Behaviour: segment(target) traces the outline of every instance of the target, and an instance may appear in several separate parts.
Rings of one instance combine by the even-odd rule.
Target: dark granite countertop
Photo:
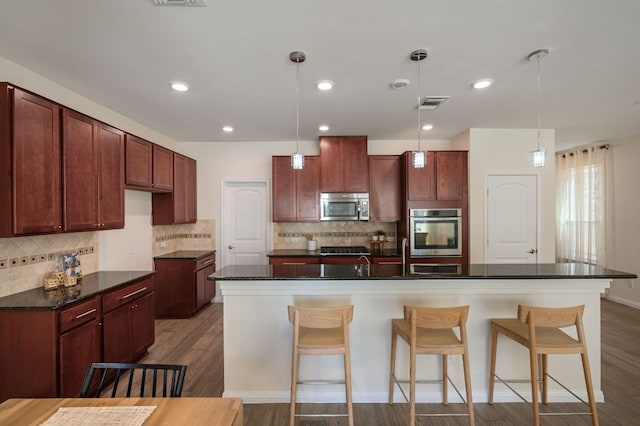
[[[180,250],[161,255],[155,256],[154,259],[193,259],[195,260],[215,254],[215,250]]]
[[[320,250],[312,251],[301,249],[280,249],[271,251],[266,255],[269,257],[325,257],[320,254]],[[392,249],[386,249],[381,252],[372,252],[371,255],[373,257],[392,257],[402,255],[394,248]],[[348,256],[347,254],[342,256]]]
[[[463,265],[456,273],[412,273],[408,266],[404,269],[402,265],[336,265],[330,264],[286,265],[229,265],[209,276],[209,280],[319,280],[386,280],[447,279],[599,279],[637,279],[637,274],[627,273],[590,265],[575,263],[560,263],[558,264],[479,264]]]
[[[153,275],[154,271],[104,271],[85,275],[77,286],[45,291],[43,287],[33,289],[0,298],[0,310],[55,310],[92,297],[132,282]]]

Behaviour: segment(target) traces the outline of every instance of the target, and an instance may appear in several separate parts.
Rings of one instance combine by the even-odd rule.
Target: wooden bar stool
[[[468,416],[470,426],[475,424],[473,407],[467,342],[466,323],[468,315],[469,306],[438,308],[421,307],[404,305],[404,319],[392,319],[391,358],[389,385],[389,404],[393,405],[394,383],[398,386],[406,400],[406,396],[399,383],[410,383],[410,425],[415,425],[417,416]],[[443,404],[448,406],[448,392],[447,385],[449,381],[464,402],[464,398],[448,375],[448,357],[452,354],[462,354],[466,395],[467,413],[461,414],[450,413],[442,414],[416,414],[415,410],[416,398],[416,383],[442,383]],[[416,354],[442,355],[442,380],[416,380]],[[395,373],[396,345],[398,335],[410,346],[410,380],[397,380]],[[455,333],[454,328],[459,328],[460,339]]]
[[[518,305],[518,318],[491,319],[491,358],[489,390],[489,404],[493,405],[495,379],[505,384],[523,400],[529,402],[507,383],[523,382],[519,380],[502,379],[496,375],[496,358],[498,333],[508,337],[526,347],[530,354],[530,378],[532,395],[533,417],[533,424],[537,426],[540,421],[540,416],[547,415],[590,415],[594,426],[599,425],[593,390],[589,362],[582,321],[584,305],[571,307],[555,308],[538,307],[523,305]],[[548,373],[548,354],[581,354],[582,364],[588,398],[588,403],[564,386]],[[539,407],[538,384],[542,383],[542,400],[544,404],[548,404],[548,395],[547,391],[548,377],[589,407],[590,412],[572,413],[540,413]],[[575,327],[577,335],[577,340],[559,329],[567,327]],[[539,376],[538,357],[541,357],[541,380]]]
[[[290,425],[293,426],[295,422],[295,417],[343,417],[348,416],[348,425],[353,426],[353,414],[351,384],[348,325],[353,319],[353,305],[339,307],[319,308],[288,306],[289,319],[293,324],[293,345],[291,381],[290,416]],[[347,414],[328,415],[320,414],[296,414],[296,396],[297,384],[304,383],[324,384],[339,383],[345,384]],[[298,381],[298,355],[332,355],[341,353],[344,357],[344,380],[314,380]]]

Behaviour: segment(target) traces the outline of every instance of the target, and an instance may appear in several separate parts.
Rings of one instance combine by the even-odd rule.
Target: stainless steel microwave
[[[410,209],[410,251],[412,257],[447,256],[462,256],[462,227],[461,209]]]
[[[321,215],[321,221],[369,221],[369,193],[322,193],[320,199],[321,207],[320,211]]]

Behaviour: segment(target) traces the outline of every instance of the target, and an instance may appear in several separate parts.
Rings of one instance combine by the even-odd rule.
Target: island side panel
[[[487,402],[491,318],[514,317],[518,303],[548,306],[565,306],[586,304],[584,321],[596,399],[603,402],[600,377],[600,293],[610,285],[608,279],[474,280],[427,280],[351,280],[221,281],[221,290],[224,297],[224,317],[225,397],[241,397],[246,403],[284,403],[289,401],[292,329],[287,317],[287,305],[292,304],[320,306],[354,305],[354,318],[350,328],[353,392],[353,402],[382,403],[387,401],[390,352],[391,318],[401,318],[403,304],[438,306],[470,305],[468,327],[473,395],[476,402]],[[507,339],[499,338],[498,373],[505,378],[528,378],[528,356],[525,348]],[[550,372],[578,394],[586,396],[583,376],[578,355],[550,356]],[[342,356],[302,356],[300,366],[300,379],[341,378],[343,374]],[[302,386],[297,397],[300,402],[344,402],[344,388],[340,385],[330,386]],[[423,356],[418,358],[418,374],[424,378],[437,378],[440,366],[438,357]],[[441,402],[441,393],[438,385],[418,386],[418,399],[425,402]],[[408,352],[405,343],[399,343],[397,370],[399,377],[408,377]],[[450,375],[459,387],[464,386],[460,358],[453,355],[450,359]],[[495,402],[519,402],[517,398],[503,386],[497,384]],[[572,397],[554,385],[550,389],[550,401],[572,402]],[[455,403],[457,395],[450,391],[450,400]],[[528,384],[520,387],[527,395]],[[401,402],[400,394],[396,393],[397,401]]]

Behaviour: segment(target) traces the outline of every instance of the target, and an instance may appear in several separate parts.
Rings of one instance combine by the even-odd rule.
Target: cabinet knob
[[[528,253],[533,254],[537,253],[537,250],[532,248],[533,249],[528,250]]]

